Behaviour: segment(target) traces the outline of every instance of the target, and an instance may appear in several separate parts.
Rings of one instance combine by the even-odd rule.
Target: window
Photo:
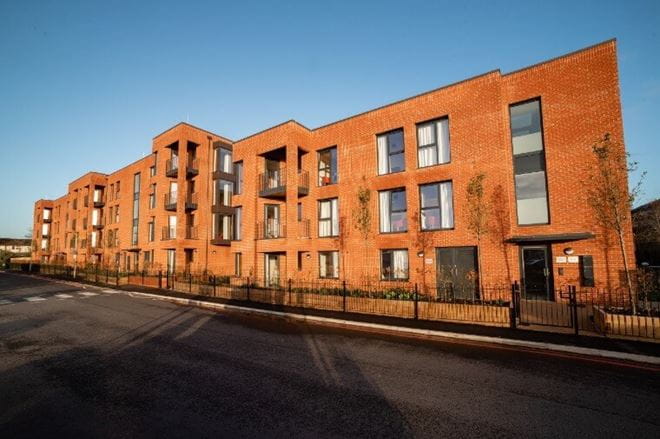
[[[232,232],[233,220],[232,215],[215,213],[213,216],[213,235],[214,239],[218,239],[228,241],[232,240]]]
[[[420,185],[420,224],[422,230],[429,230],[450,229],[454,227],[453,205],[452,182],[443,182],[424,185]]]
[[[234,256],[234,274],[237,278],[241,276],[242,268],[242,254],[240,253],[235,253]]]
[[[156,206],[156,184],[154,183],[155,184],[151,184],[151,188],[149,196],[149,208],[153,210]]]
[[[156,174],[156,169],[155,165],[153,165],[149,167],[150,173],[150,177],[154,177]],[[147,254],[148,253],[145,253],[145,258]]]
[[[337,147],[331,147],[318,152],[318,186],[324,186],[337,183],[338,178],[337,169]]]
[[[145,268],[149,268],[150,266],[154,261],[154,250],[143,251],[144,265]]]
[[[153,242],[155,239],[155,219],[153,216],[148,224],[148,238],[149,242]]]
[[[319,237],[324,237],[339,236],[338,204],[338,200],[337,197],[332,199],[318,201],[319,207]]]
[[[417,125],[418,157],[418,166],[421,168],[450,162],[449,124],[447,118],[422,123]]]
[[[303,203],[299,202],[297,204],[297,221],[302,221],[303,218],[302,217],[303,212],[302,208],[302,204]]]
[[[581,278],[580,280],[581,286],[588,287],[595,287],[595,282],[593,264],[593,257],[589,255],[585,255],[580,257],[580,270]]]
[[[297,254],[297,269],[298,271],[302,271],[303,269],[303,260],[307,252],[302,251],[298,251]]]
[[[378,171],[379,175],[397,172],[405,170],[403,130],[400,129],[386,134],[379,135],[377,138],[378,160]]]
[[[218,179],[220,180],[215,180],[214,190],[215,194],[214,195],[214,205],[231,207],[231,198],[233,194],[233,182],[226,180]]]
[[[242,207],[239,206],[234,209],[233,222],[233,240],[241,240],[242,224]]]
[[[135,173],[133,183],[134,188],[133,197],[133,213],[132,224],[131,245],[137,245],[138,241],[138,233],[139,211],[140,182],[140,173]]]
[[[405,248],[400,250],[383,250],[381,253],[381,279],[386,280],[405,280],[409,278],[408,269],[408,252]]]
[[[406,193],[404,188],[379,192],[379,199],[380,229],[380,233],[407,232],[407,214]]]
[[[232,151],[225,148],[217,148],[215,151],[215,168],[216,172],[220,172],[230,174],[232,173]]]
[[[242,193],[243,183],[243,163],[244,162],[240,161],[234,164],[234,172],[236,180],[235,190],[235,194],[240,194]]]
[[[86,230],[88,225],[87,221],[87,217],[84,217],[82,222],[82,226],[83,230]]]
[[[119,205],[118,205],[116,206],[115,207],[115,223],[119,223]]]
[[[546,178],[540,102],[538,99],[533,101],[510,106],[510,126],[513,146],[515,185],[517,206],[518,225],[537,224],[545,224],[549,223],[548,201],[546,183]]]
[[[339,256],[338,251],[325,251],[323,252],[319,252],[319,278],[339,278]]]

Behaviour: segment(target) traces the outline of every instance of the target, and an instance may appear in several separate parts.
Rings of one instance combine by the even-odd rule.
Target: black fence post
[[[416,282],[414,285],[414,319],[417,320],[418,320],[418,287]]]
[[[289,306],[292,306],[292,281],[289,277],[288,282],[288,299]]]
[[[158,288],[161,289],[162,289],[162,270],[159,270],[158,273]]]
[[[579,334],[579,328],[577,308],[578,308],[577,300],[576,295],[576,287],[573,285],[569,285],[569,297],[570,305],[572,308],[572,317],[574,329],[574,333],[577,337]]]
[[[247,300],[249,303],[250,299],[250,276],[249,278],[248,276],[246,285],[247,291]]]
[[[518,286],[518,282],[514,281],[511,285],[511,304],[509,307],[509,318],[511,329],[516,329],[516,291]]]
[[[144,287],[145,279],[145,272],[144,268],[141,272],[141,283]]]
[[[216,276],[214,275],[212,275],[212,279],[213,293],[214,298],[216,295]]]
[[[106,267],[106,273],[105,280],[105,284],[108,284],[109,282],[109,269],[110,268]]]
[[[346,301],[347,293],[346,284],[346,280],[342,281],[342,286],[343,304],[343,312],[346,312]]]
[[[192,290],[192,272],[189,272],[189,291],[191,294]]]
[[[99,282],[99,267],[97,263],[95,266],[95,283],[98,284]]]

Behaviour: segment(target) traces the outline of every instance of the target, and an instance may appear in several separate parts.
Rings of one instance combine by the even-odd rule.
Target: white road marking
[[[72,295],[61,293],[63,294],[57,294],[54,296],[60,299],[66,299],[74,297]]]
[[[37,296],[32,296],[34,297],[28,297],[24,299],[27,301],[32,302],[43,301],[48,300],[45,298]]]
[[[14,303],[14,302],[7,300],[2,299],[1,301],[0,299],[0,305],[6,305]]]
[[[97,293],[87,292],[79,292],[78,294],[82,296],[88,297],[93,296],[99,295]]]
[[[104,290],[100,290],[105,293],[114,294],[119,293],[119,291],[111,289],[102,289]]]

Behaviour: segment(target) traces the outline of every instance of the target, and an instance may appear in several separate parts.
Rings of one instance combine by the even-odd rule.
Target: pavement
[[[651,367],[491,346],[404,338],[235,313],[217,312],[130,296],[107,289],[86,287],[0,272],[0,437],[274,437],[294,436],[315,437],[660,437],[660,373]]]

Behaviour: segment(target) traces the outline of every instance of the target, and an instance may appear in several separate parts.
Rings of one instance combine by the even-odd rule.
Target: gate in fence
[[[514,282],[512,289],[512,294],[514,303],[515,317],[518,325],[530,326],[534,325],[570,328],[574,329],[576,335],[580,328],[588,328],[590,321],[589,312],[586,306],[579,304],[577,300],[575,286],[569,286],[565,289],[556,291],[555,300],[551,300],[528,297],[521,293],[521,288],[519,282]]]

